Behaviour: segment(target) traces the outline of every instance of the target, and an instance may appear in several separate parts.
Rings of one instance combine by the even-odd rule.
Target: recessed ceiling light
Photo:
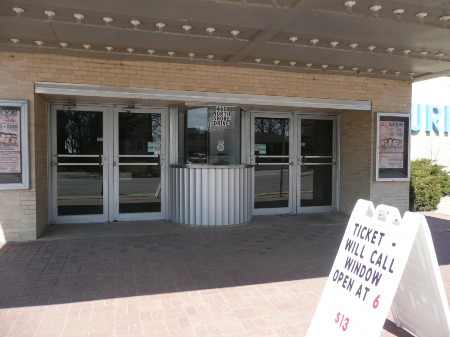
[[[104,20],[105,24],[109,26],[111,22],[112,23],[114,20],[114,19],[110,17],[103,17],[103,22]]]
[[[17,17],[20,17],[23,12],[24,14],[24,9],[23,9],[19,7],[15,7],[11,9],[15,12]]]
[[[450,19],[450,15],[447,15],[439,17],[439,20],[443,21],[444,27],[447,27],[447,23]]]
[[[65,48],[69,45],[67,44],[69,43],[61,42],[58,44],[62,47],[60,48]]]
[[[344,4],[347,8],[347,9],[351,14],[353,6],[356,4],[356,1],[345,1]]]
[[[210,60],[212,60],[214,57],[214,55],[210,54],[206,56],[208,57],[207,58]]]
[[[441,59],[445,54],[440,52],[434,55],[439,59],[440,61]]]
[[[422,58],[425,58],[428,53],[427,51],[420,51],[419,54],[420,56],[421,54]]]
[[[189,25],[183,25],[182,27],[186,34],[189,34],[189,30],[190,31],[192,27]]]
[[[428,14],[427,12],[420,12],[416,14],[416,17],[419,18],[420,23],[422,24],[424,19]]]
[[[104,48],[109,52],[113,52],[112,51],[114,48],[111,46],[108,46]]]
[[[311,68],[312,64],[313,63],[307,63],[306,65],[308,69]]]
[[[262,59],[257,58],[256,60],[255,58],[255,62],[259,64],[262,60]]]
[[[292,61],[288,63],[293,67],[297,64],[296,63],[295,61]]]
[[[289,37],[289,41],[292,42],[290,43],[294,45],[295,43],[298,39],[298,37],[297,36],[296,36]]]
[[[192,60],[194,58],[195,54],[196,53],[188,53],[189,58]]]
[[[382,75],[383,74],[386,74],[387,72],[387,70],[381,70]]]
[[[382,6],[380,5],[373,5],[375,6],[371,6],[370,9],[373,13],[374,16],[377,17],[378,17],[378,12],[381,10]]]
[[[91,49],[92,46],[87,44],[84,44],[83,47],[87,50]]]
[[[369,68],[365,70],[369,73],[372,73],[373,69],[371,68]]]
[[[335,47],[340,43],[337,41],[334,41],[330,42],[330,44],[333,49],[337,48]]]
[[[161,22],[157,23],[154,25],[158,28],[159,32],[162,32],[164,27],[167,26],[163,23]]]
[[[207,27],[206,30],[207,33],[208,31],[209,36],[212,37],[212,35],[215,31],[215,28],[211,27]]]
[[[370,45],[372,46],[367,46],[366,48],[368,49],[370,53],[372,53],[376,47],[377,46]]]
[[[351,43],[353,44],[349,44],[349,47],[353,50],[351,51],[355,51],[355,50],[358,45],[357,43]]]
[[[52,20],[53,18],[56,14],[54,11],[47,10],[43,12],[45,13],[43,14],[47,15],[48,19],[48,20]]]
[[[81,23],[82,19],[84,19],[84,15],[77,13],[73,15],[74,17],[75,19],[76,17],[77,23]]]
[[[279,65],[280,61],[278,60],[274,60],[273,62],[277,67]]]
[[[401,73],[402,72],[397,71],[393,73],[398,77]]]
[[[414,72],[409,72],[408,75],[409,75],[411,79],[413,79],[416,73]]]
[[[399,21],[401,20],[401,16],[405,11],[405,9],[401,8],[397,8],[399,9],[395,9],[393,12],[396,16]]]
[[[135,29],[137,29],[137,27],[142,23],[138,20],[134,19],[129,22],[133,25],[134,30]]]
[[[358,67],[354,67],[351,69],[355,72],[359,72],[358,71],[359,68]]]
[[[45,44],[44,43],[43,41],[36,40],[38,41],[35,41],[35,43],[37,46],[41,46]]]
[[[153,50],[149,49],[148,51],[147,49],[147,53],[150,53],[148,54],[153,55],[155,52],[155,50]]]
[[[170,56],[174,56],[175,54],[175,52],[171,51],[169,51],[168,54]]]
[[[14,38],[9,39],[15,44],[18,44],[20,41],[21,40]]]
[[[316,39],[316,38],[309,41],[312,43],[313,47],[317,47],[316,46],[319,41],[319,39]]]
[[[344,67],[343,65],[340,65],[336,67],[341,71],[345,68]]]
[[[326,70],[328,67],[328,65],[324,64],[325,65],[321,65],[322,70]]]
[[[412,50],[406,49],[401,51],[403,52],[402,53],[406,56],[408,56],[411,51]]]
[[[134,52],[134,48],[127,48],[126,51],[127,49],[128,53],[133,53]]]
[[[386,52],[387,51],[389,55],[393,55],[392,54],[395,49],[396,48],[389,47],[391,48],[386,48]]]
[[[240,34],[239,30],[231,30],[230,32],[234,39],[235,39],[238,37],[236,36]]]

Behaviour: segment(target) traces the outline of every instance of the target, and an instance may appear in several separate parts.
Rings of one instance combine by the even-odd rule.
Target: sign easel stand
[[[359,200],[355,206],[351,216],[323,293],[308,331],[307,337],[339,336],[356,337],[379,337],[390,308],[397,326],[406,329],[420,337],[450,337],[450,315],[445,292],[428,224],[424,216],[414,213],[406,212],[402,219],[398,209],[381,204],[375,209],[371,201]]]

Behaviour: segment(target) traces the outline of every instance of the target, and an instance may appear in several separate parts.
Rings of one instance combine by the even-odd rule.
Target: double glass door
[[[253,151],[252,162],[255,166],[254,183],[254,214],[280,214],[310,212],[326,212],[336,210],[337,171],[336,116],[316,116],[293,114],[280,114],[254,113],[252,119],[253,129],[252,136]]]
[[[140,107],[114,106],[76,106],[53,105],[51,111],[52,142],[51,147],[51,206],[53,222],[60,223],[156,219],[164,217],[165,210],[164,195],[164,136],[164,115],[160,109]]]

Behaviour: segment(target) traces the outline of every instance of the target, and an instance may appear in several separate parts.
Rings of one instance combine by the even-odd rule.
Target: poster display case
[[[0,190],[4,190],[29,189],[29,154],[28,131],[28,104],[26,100],[0,100]]]
[[[376,181],[408,181],[410,177],[410,114],[377,113],[377,131],[376,166]]]

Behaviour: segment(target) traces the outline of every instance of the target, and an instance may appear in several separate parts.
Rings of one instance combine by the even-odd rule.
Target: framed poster
[[[377,113],[377,140],[376,163],[376,181],[408,181],[410,177],[410,114]]]
[[[29,155],[28,132],[28,102],[25,100],[0,100],[0,190],[29,189]]]

